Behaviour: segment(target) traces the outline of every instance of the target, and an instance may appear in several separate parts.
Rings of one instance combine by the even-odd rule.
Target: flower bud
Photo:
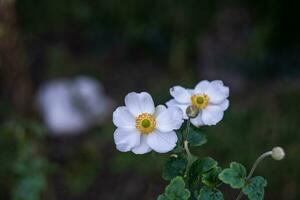
[[[272,158],[276,160],[281,160],[285,157],[285,153],[283,149],[284,148],[278,147],[274,147],[272,150]]]
[[[197,117],[197,116],[199,112],[199,110],[196,106],[192,105],[190,106],[188,106],[186,110],[186,113],[189,118],[193,118]]]

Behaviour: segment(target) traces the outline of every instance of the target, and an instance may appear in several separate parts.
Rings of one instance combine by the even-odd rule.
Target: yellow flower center
[[[192,95],[191,99],[192,105],[196,106],[199,109],[203,109],[207,107],[209,102],[209,97],[205,94],[194,94],[196,95]]]
[[[136,119],[136,128],[143,134],[147,134],[152,133],[156,126],[156,120],[151,114],[145,113],[141,113]]]

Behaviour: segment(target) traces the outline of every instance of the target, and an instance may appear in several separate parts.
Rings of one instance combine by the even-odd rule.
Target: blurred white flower
[[[171,151],[176,146],[177,136],[174,130],[176,130],[180,128],[183,122],[181,109],[174,107],[169,109],[162,105],[160,105],[155,108],[153,100],[149,94],[145,92],[138,93],[132,92],[125,97],[125,106],[118,107],[113,114],[113,122],[117,127],[117,128],[114,134],[114,140],[116,144],[116,148],[120,151],[124,152],[131,151],[137,154],[143,154],[153,150],[159,153],[165,153]]]
[[[168,107],[178,107],[182,109],[184,115],[184,119],[188,119],[188,116],[186,114],[186,110],[189,106],[193,106],[199,109],[199,112],[195,118],[191,118],[191,122],[193,125],[198,127],[204,125],[214,125],[221,121],[223,117],[224,111],[228,108],[229,104],[228,98],[229,94],[229,88],[225,86],[222,81],[217,80],[209,82],[205,80],[198,83],[194,89],[186,89],[180,86],[176,86],[170,89],[171,96],[174,98],[166,103]]]
[[[42,86],[38,92],[37,97],[38,108],[41,112],[47,126],[53,134],[73,134],[82,132],[87,129],[96,124],[101,124],[105,118],[107,118],[112,108],[112,101],[105,95],[101,84],[96,80],[92,78],[84,76],[80,76],[72,80],[57,80],[51,81]]]

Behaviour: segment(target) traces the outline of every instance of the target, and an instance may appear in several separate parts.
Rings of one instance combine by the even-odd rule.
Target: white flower
[[[153,150],[159,153],[165,153],[171,151],[176,146],[177,136],[174,130],[176,130],[180,128],[183,122],[181,110],[175,107],[169,109],[162,105],[160,105],[155,108],[153,100],[149,94],[145,92],[138,93],[132,92],[125,97],[125,106],[118,107],[113,114],[113,123],[118,127],[114,133],[114,140],[116,144],[116,148],[120,151],[125,152],[131,151],[137,154],[143,154]]]
[[[94,125],[103,122],[102,120],[110,114],[112,107],[112,101],[105,95],[101,84],[96,80],[85,76],[81,76],[74,79],[57,80],[51,81],[41,87],[37,95],[37,102],[46,124],[49,129],[51,134],[58,135],[73,134],[82,132]]]
[[[198,83],[194,89],[186,89],[180,86],[176,86],[170,89],[171,96],[175,98],[166,103],[168,107],[178,107],[182,109],[184,115],[184,119],[188,119],[186,112],[187,107],[193,105],[199,109],[199,113],[196,117],[191,119],[191,122],[193,125],[198,127],[204,125],[214,125],[221,121],[223,117],[224,111],[228,108],[229,104],[228,98],[229,94],[229,88],[225,86],[222,81],[217,80],[209,82],[205,80]]]

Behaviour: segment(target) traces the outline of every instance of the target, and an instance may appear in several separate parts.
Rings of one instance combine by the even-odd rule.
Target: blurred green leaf
[[[160,195],[159,196],[157,200],[171,200],[164,194],[162,194]]]
[[[44,175],[39,173],[35,173],[31,175],[27,175],[20,177],[17,183],[12,192],[12,199],[15,200],[25,200],[23,199],[30,200],[39,200],[40,198],[41,191],[42,191],[46,184],[46,179]]]

